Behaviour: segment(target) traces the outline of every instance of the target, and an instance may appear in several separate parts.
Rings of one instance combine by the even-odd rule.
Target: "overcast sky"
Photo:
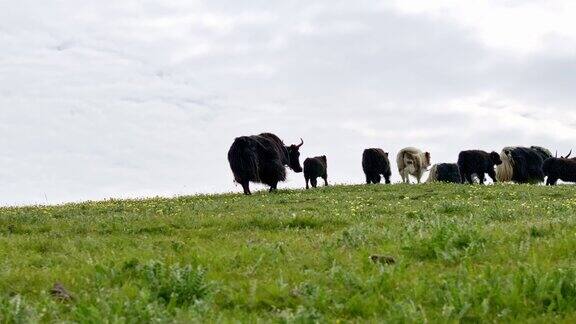
[[[302,157],[327,154],[330,182],[362,183],[361,154],[365,147],[380,147],[394,155],[404,146],[416,146],[431,152],[433,162],[455,162],[459,150],[477,148],[499,151],[507,145],[540,145],[563,152],[576,147],[576,2],[569,0],[450,1],[446,0],[357,1],[149,0],[98,1],[56,0],[51,1],[21,0],[0,5],[0,201],[2,205],[63,202],[122,197],[168,196],[209,192],[242,191],[233,181],[225,154],[235,137],[273,131],[289,144],[303,138]],[[279,187],[303,187],[303,175],[290,172],[288,181]],[[393,181],[400,181],[394,164]]]

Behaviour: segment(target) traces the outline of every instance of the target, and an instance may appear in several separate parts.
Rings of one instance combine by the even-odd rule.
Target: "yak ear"
[[[384,152],[385,156],[388,157],[389,155],[389,153],[388,152]]]
[[[427,160],[427,161],[429,164],[431,160],[431,156],[429,152],[425,152],[425,156]]]

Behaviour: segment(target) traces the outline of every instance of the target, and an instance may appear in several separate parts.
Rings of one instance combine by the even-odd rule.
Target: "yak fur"
[[[381,176],[384,177],[386,184],[390,184],[391,171],[389,157],[388,153],[379,148],[369,148],[364,150],[362,157],[362,167],[366,177],[366,184],[376,184],[381,182]]]
[[[502,164],[501,156],[496,152],[489,153],[481,150],[468,150],[460,152],[457,163],[459,167],[461,175],[462,183],[468,182],[469,184],[473,184],[473,177],[474,173],[478,178],[481,185],[485,182],[485,173],[491,178],[493,182],[497,182],[496,176],[495,167]]]
[[[461,183],[461,175],[460,170],[458,164],[452,163],[439,163],[441,164],[436,164],[431,167],[429,175],[427,182],[436,182],[457,183]]]
[[[398,169],[404,183],[410,183],[409,175],[416,177],[418,183],[420,184],[423,173],[430,167],[431,163],[431,157],[429,152],[424,152],[416,148],[412,147],[402,149],[397,156],[397,163]]]
[[[235,181],[242,185],[245,194],[250,196],[249,182],[263,183],[270,186],[270,191],[276,190],[278,182],[286,180],[286,165],[296,172],[302,172],[302,168],[299,161],[299,148],[304,144],[286,146],[276,135],[269,133],[263,133],[259,135],[247,136],[242,136],[235,139],[228,152],[228,158],[234,177]]]
[[[323,178],[325,186],[328,186],[327,177],[327,159],[325,155],[322,156],[314,157],[305,159],[304,164],[304,176],[306,183],[306,189],[309,189],[309,181],[313,188],[317,188],[317,178]]]

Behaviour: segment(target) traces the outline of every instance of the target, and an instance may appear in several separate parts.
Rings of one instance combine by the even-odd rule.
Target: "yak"
[[[286,180],[286,171],[285,166],[289,167],[294,171],[298,173],[302,171],[299,158],[300,154],[299,149],[304,143],[302,139],[300,144],[287,146],[275,135],[270,133],[263,133],[259,135],[237,137],[234,141],[228,152],[228,159],[236,182],[242,185],[245,195],[250,195],[249,182],[263,183],[269,186],[271,192],[276,190],[278,182]]]
[[[534,150],[542,159],[544,161],[552,157],[553,157],[551,153],[548,149],[542,147],[536,146],[531,146],[530,149]]]
[[[431,164],[431,157],[429,152],[423,152],[417,148],[409,147],[403,149],[398,153],[397,158],[397,163],[398,169],[404,183],[410,183],[409,175],[412,175],[416,177],[418,183],[421,183],[421,178],[423,174]]]
[[[366,177],[366,184],[376,184],[381,182],[381,176],[383,176],[386,184],[390,184],[391,171],[389,159],[389,153],[386,152],[379,148],[369,148],[364,150],[362,157],[362,167]]]
[[[561,180],[565,182],[576,182],[576,158],[569,158],[571,152],[565,157],[552,157],[545,160],[543,164],[543,174],[547,177],[546,184],[552,186],[556,185],[558,180]]]
[[[544,181],[544,174],[542,168],[544,160],[552,157],[550,151],[544,148],[536,146],[532,146],[530,147],[507,147],[503,149],[500,155],[502,162],[496,169],[496,177],[498,181],[503,182],[528,183],[536,184]]]
[[[458,164],[452,163],[439,163],[441,164],[436,164],[431,167],[429,177],[427,182],[436,182],[457,183],[461,183],[461,172],[459,168]]]
[[[473,184],[473,176],[475,173],[479,180],[480,184],[484,184],[485,178],[485,174],[487,173],[493,182],[497,182],[495,168],[495,167],[503,163],[498,152],[493,152],[489,153],[481,150],[467,150],[459,153],[458,161],[457,163],[460,170],[462,183],[468,182],[469,184]]]
[[[313,188],[317,188],[317,177],[323,178],[325,186],[328,186],[327,177],[327,159],[325,155],[321,156],[310,158],[305,159],[304,164],[303,162],[304,168],[304,176],[306,183],[306,189],[309,189],[309,181]]]

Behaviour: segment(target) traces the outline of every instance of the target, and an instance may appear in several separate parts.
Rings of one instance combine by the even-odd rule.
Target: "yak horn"
[[[564,158],[569,158],[570,154],[571,156],[572,150],[570,150],[570,151],[566,157]]]
[[[302,137],[301,139],[301,143],[298,145],[297,146],[298,148],[302,146],[304,143]]]
[[[557,149],[555,153],[555,158],[557,158],[558,154]]]

